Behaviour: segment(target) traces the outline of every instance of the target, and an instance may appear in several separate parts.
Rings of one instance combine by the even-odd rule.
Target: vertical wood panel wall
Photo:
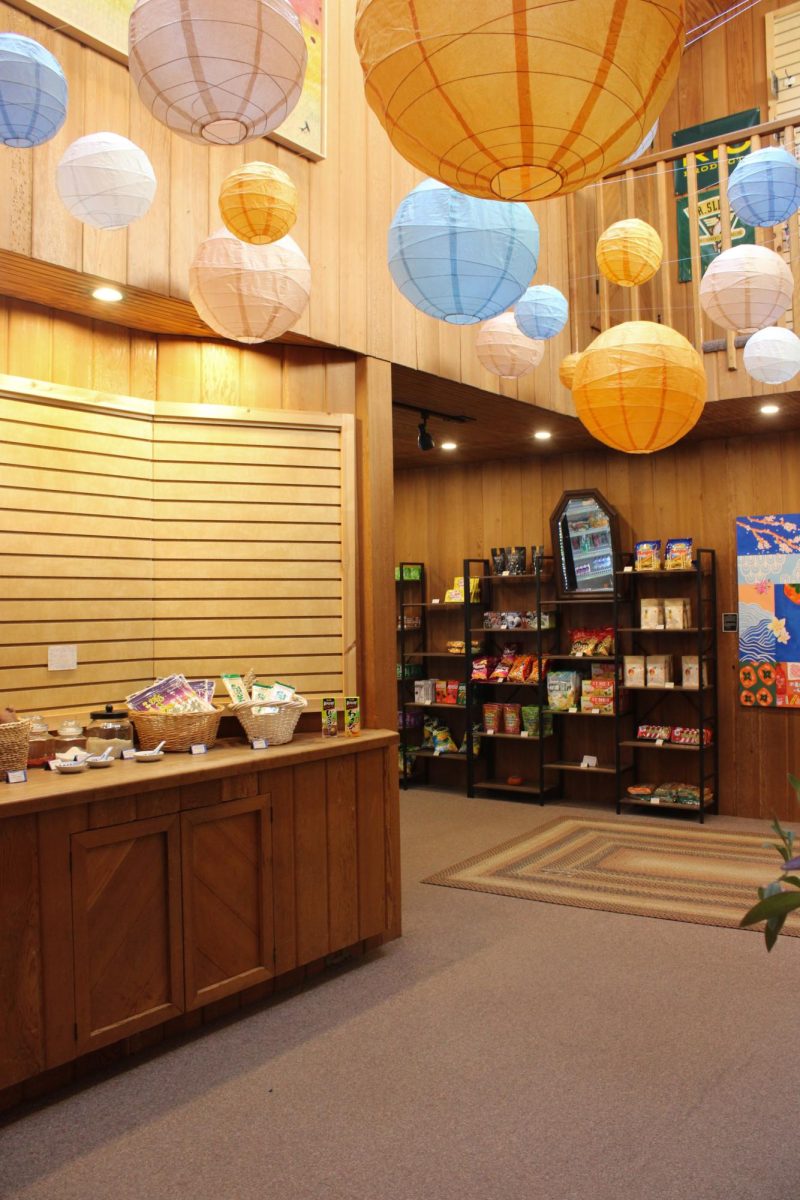
[[[796,465],[800,451],[800,435],[796,434],[702,442],[652,455],[629,456],[602,452],[433,470],[400,471],[395,477],[396,561],[424,561],[431,596],[442,596],[467,556],[482,557],[496,544],[550,544],[549,517],[564,489],[597,487],[620,512],[622,549],[631,549],[634,539],[693,536],[695,543],[718,551],[718,601],[720,612],[737,609],[735,516],[755,513],[797,511]],[[796,809],[788,795],[787,772],[797,773],[800,762],[800,719],[795,711],[742,709],[738,704],[737,635],[720,633],[718,670],[720,730],[721,810],[743,816],[797,818]]]

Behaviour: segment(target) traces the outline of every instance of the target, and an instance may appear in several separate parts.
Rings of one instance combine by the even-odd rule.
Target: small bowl
[[[104,768],[111,767],[114,762],[114,758],[105,759],[99,758],[95,759],[89,758],[86,764],[90,768],[96,769],[97,768]]]
[[[86,762],[62,761],[58,763],[57,770],[57,774],[70,774],[83,772],[86,768]]]
[[[164,757],[165,751],[141,750],[135,753],[136,761],[145,762],[152,762],[161,760]]]

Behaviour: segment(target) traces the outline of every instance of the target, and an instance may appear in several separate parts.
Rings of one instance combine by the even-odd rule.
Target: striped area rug
[[[757,899],[756,888],[778,877],[780,861],[776,852],[765,845],[765,836],[633,820],[561,816],[524,835],[425,879],[426,883],[570,906],[733,928]],[[800,914],[788,918],[783,933],[800,937]]]

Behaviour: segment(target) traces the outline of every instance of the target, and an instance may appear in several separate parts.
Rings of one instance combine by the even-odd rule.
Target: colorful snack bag
[[[522,728],[531,736],[538,737],[540,728],[540,710],[538,706],[521,706],[521,712]]]
[[[457,680],[448,680],[446,683],[446,695],[445,702],[454,705],[458,703],[458,696],[459,684]]]
[[[503,731],[508,734],[519,735],[521,726],[521,707],[517,704],[503,704]]]
[[[534,658],[530,655],[522,655],[515,658],[509,671],[508,678],[510,682],[523,683],[527,681],[533,668]]]
[[[690,570],[692,566],[693,539],[689,538],[677,538],[667,540],[665,547],[664,566],[665,570]]]
[[[497,662],[497,658],[486,656],[482,656],[473,660],[472,675],[472,680],[488,680]]]
[[[346,736],[358,736],[361,731],[360,700],[358,696],[345,697],[345,711],[344,732]]]
[[[488,733],[492,732],[497,733],[500,729],[500,725],[502,717],[502,705],[498,703],[487,703],[483,705],[483,712],[484,730]]]
[[[233,704],[249,702],[250,698],[249,692],[245,686],[241,675],[235,674],[222,674],[221,678],[226,690],[231,698]]]
[[[672,731],[671,726],[643,724],[637,728],[637,740],[644,741],[669,741]]]
[[[442,679],[437,679],[435,682],[435,701],[437,704],[442,703],[447,703],[447,681]]]
[[[433,731],[433,748],[435,754],[452,753],[458,753],[458,748],[452,737],[448,728],[442,725],[438,725]]]
[[[634,549],[635,561],[635,570],[640,571],[661,570],[661,551],[662,545],[660,540],[636,542]]]
[[[322,735],[326,737],[338,736],[338,718],[335,698],[329,697],[322,699]]]
[[[458,683],[457,704],[460,706],[466,706],[466,683]]]

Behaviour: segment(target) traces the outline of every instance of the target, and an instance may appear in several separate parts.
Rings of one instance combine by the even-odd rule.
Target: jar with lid
[[[49,730],[48,723],[42,716],[37,714],[30,719],[30,731],[27,766],[30,768],[43,766],[55,756],[54,740]]]
[[[91,754],[98,755],[111,748],[114,758],[120,758],[123,750],[133,748],[133,733],[126,709],[115,710],[112,704],[108,702],[103,710],[90,713],[91,722],[86,731],[86,749]]]
[[[86,739],[83,727],[75,717],[65,717],[57,728],[57,735],[54,740],[54,749],[56,754],[61,754],[75,747],[83,750],[86,746]]]

